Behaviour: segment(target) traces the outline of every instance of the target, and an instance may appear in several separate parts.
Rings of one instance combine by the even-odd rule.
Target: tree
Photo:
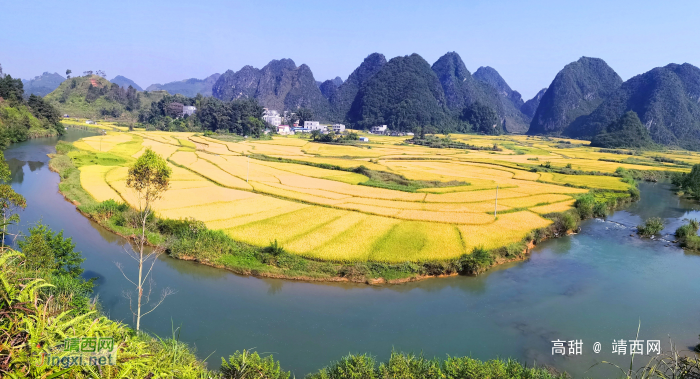
[[[460,118],[465,121],[474,126],[475,131],[491,135],[498,135],[502,134],[502,126],[497,114],[491,107],[475,102],[464,109]]]
[[[68,69],[67,68],[66,73],[67,79],[70,79],[70,75],[72,72],[72,70]]]
[[[30,236],[18,242],[19,249],[27,256],[27,263],[33,267],[37,265],[38,269],[48,269],[48,272],[55,275],[66,275],[77,279],[83,272],[81,265],[84,260],[79,252],[74,251],[76,245],[72,242],[72,238],[63,238],[63,231],[55,233],[40,221],[37,225],[29,229]]]
[[[136,287],[137,303],[135,312],[132,305],[132,292],[125,294],[129,300],[131,310],[136,320],[136,330],[140,330],[140,319],[157,308],[172,291],[166,288],[163,292],[159,301],[148,311],[142,313],[142,306],[149,303],[153,282],[150,276],[154,265],[159,255],[163,253],[162,247],[157,246],[149,251],[145,250],[147,239],[146,233],[148,221],[153,214],[152,206],[169,188],[171,170],[164,159],[159,155],[149,148],[137,160],[133,166],[129,168],[126,185],[136,192],[138,208],[138,219],[140,226],[140,236],[135,236],[131,245],[131,251],[126,251],[138,264],[138,278],[135,282],[127,276],[121,264],[116,264],[126,279]],[[144,286],[148,280],[149,288],[144,302]],[[143,271],[146,265],[146,272]]]
[[[2,78],[4,76],[2,68],[2,66],[0,63],[0,78]]]
[[[2,225],[2,241],[1,239],[0,244],[4,249],[5,243],[5,237],[7,234],[7,226],[10,224],[19,222],[20,219],[17,213],[20,209],[26,209],[26,201],[23,196],[15,192],[7,182],[9,182],[11,173],[9,167],[5,161],[3,152],[0,150],[0,183],[0,209],[3,218]]]
[[[11,75],[6,75],[0,78],[0,97],[6,100],[10,100],[17,101],[21,102],[23,98],[24,92],[23,84],[21,79],[13,79]]]
[[[314,117],[313,110],[309,109],[310,108],[299,108],[296,112],[296,117],[298,117],[299,123],[299,125],[303,127],[305,121],[312,121]]]

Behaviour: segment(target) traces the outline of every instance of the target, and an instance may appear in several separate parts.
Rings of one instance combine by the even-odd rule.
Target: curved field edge
[[[222,231],[208,229],[203,223],[191,220],[154,219],[148,237],[150,244],[167,244],[167,251],[171,257],[200,263],[229,270],[237,274],[310,281],[347,281],[370,284],[407,282],[426,278],[460,274],[477,275],[499,264],[525,259],[534,245],[543,240],[564,235],[577,229],[581,219],[595,216],[597,212],[617,209],[638,198],[638,191],[634,189],[626,193],[605,191],[598,191],[580,196],[591,201],[576,202],[576,207],[563,212],[545,214],[545,218],[552,220],[551,225],[533,230],[521,241],[488,250],[478,248],[452,259],[390,264],[368,260],[352,263],[315,260],[288,253],[274,245],[261,248],[234,240]],[[131,228],[124,221],[133,210],[114,201],[98,202],[81,185],[80,172],[67,153],[76,149],[72,144],[60,142],[56,146],[57,154],[52,155],[48,167],[60,175],[59,190],[66,199],[74,203],[80,212],[109,230],[126,238],[138,233],[136,228]]]

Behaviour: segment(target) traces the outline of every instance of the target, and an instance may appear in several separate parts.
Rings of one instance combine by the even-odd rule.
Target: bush
[[[281,370],[279,363],[274,360],[272,356],[268,356],[264,358],[260,357],[256,351],[252,353],[247,350],[237,351],[229,357],[228,362],[222,357],[222,366],[220,370],[223,379],[288,379],[291,373]]]
[[[641,236],[645,237],[649,237],[657,234],[662,231],[664,227],[664,223],[662,219],[657,217],[653,217],[646,220],[644,225],[637,225],[638,232]]]

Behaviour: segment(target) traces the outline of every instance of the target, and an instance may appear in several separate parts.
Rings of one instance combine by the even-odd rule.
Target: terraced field
[[[567,175],[551,172],[533,172],[531,168],[548,161],[554,167],[572,166],[612,173],[619,167],[665,170],[663,166],[622,164],[597,160],[601,158],[621,158],[619,154],[602,153],[582,145],[566,149],[557,147],[568,141],[519,136],[491,137],[472,135],[452,137],[470,144],[482,146],[503,145],[503,151],[437,149],[403,144],[404,137],[369,136],[372,142],[354,146],[315,143],[299,137],[275,137],[271,140],[228,142],[190,133],[138,132],[109,132],[104,136],[88,137],[73,144],[83,152],[108,154],[124,161],[115,166],[85,164],[80,168],[82,186],[98,201],[114,199],[134,204],[134,196],[125,185],[127,166],[149,147],[166,158],[174,171],[170,189],[155,206],[158,216],[176,219],[190,217],[203,221],[211,228],[225,231],[234,239],[261,246],[276,240],[289,252],[311,258],[347,262],[369,260],[387,262],[422,261],[452,258],[469,252],[475,247],[495,248],[519,241],[531,231],[552,223],[544,214],[564,211],[573,206],[575,196],[589,191],[581,187],[626,191],[630,186],[614,176],[588,175]],[[362,185],[370,179],[356,172],[316,167],[323,164],[352,169],[362,165],[369,169],[401,175],[410,180],[462,183],[446,187],[421,188],[413,192]],[[693,162],[698,156],[678,154],[673,159]],[[673,170],[682,170],[688,167],[671,165]],[[572,145],[583,141],[568,140]]]

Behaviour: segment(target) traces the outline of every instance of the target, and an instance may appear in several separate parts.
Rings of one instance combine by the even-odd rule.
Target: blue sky
[[[317,81],[339,76],[345,80],[369,53],[380,52],[388,58],[417,52],[431,64],[449,50],[458,52],[471,72],[482,66],[491,66],[498,70],[508,83],[527,99],[549,83],[564,65],[583,56],[601,57],[625,79],[669,63],[690,63],[700,67],[700,1],[571,1],[567,0],[549,1],[414,1],[352,0],[298,1],[148,0],[96,1],[68,0],[60,2],[40,1],[4,1],[0,8],[0,62],[5,72],[17,77],[30,78],[47,71],[63,74],[68,67],[75,72],[103,69],[109,79],[120,74],[132,79],[141,86],[191,78],[203,78],[213,73],[239,69],[246,64],[260,68],[272,59],[292,58],[297,65],[304,63],[310,66]]]

